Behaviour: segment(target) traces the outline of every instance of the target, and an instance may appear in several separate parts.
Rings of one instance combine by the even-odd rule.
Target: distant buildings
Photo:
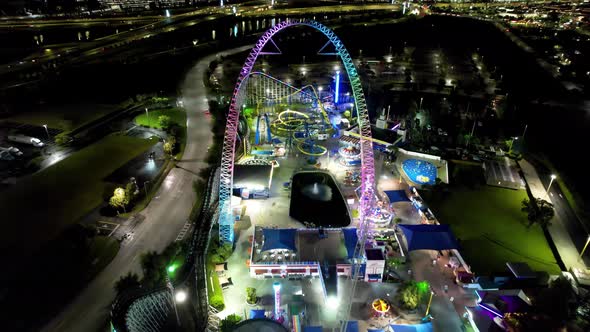
[[[132,10],[151,9],[162,8],[179,7],[193,4],[197,2],[196,0],[98,0],[101,6],[101,7],[116,10],[120,9],[125,10]]]

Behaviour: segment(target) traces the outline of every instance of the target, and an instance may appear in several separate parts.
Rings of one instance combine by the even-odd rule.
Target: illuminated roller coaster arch
[[[359,239],[365,238],[368,224],[363,217],[369,213],[374,196],[374,165],[370,126],[368,112],[360,78],[350,55],[341,41],[329,28],[317,22],[309,20],[288,20],[280,23],[267,30],[257,42],[249,54],[238,77],[231,100],[224,137],[220,175],[219,208],[220,241],[224,243],[234,243],[234,217],[231,210],[231,200],[233,180],[233,173],[235,158],[235,150],[240,112],[246,92],[242,89],[251,73],[258,56],[268,41],[272,42],[272,37],[281,30],[293,26],[309,26],[323,33],[331,42],[344,65],[350,82],[358,116],[358,122],[361,136],[360,140],[361,154],[361,186],[360,211]]]

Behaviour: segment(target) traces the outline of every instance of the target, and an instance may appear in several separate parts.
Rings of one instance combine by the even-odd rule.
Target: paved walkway
[[[437,252],[429,250],[418,250],[410,253],[409,258],[410,265],[407,267],[412,270],[412,278],[417,281],[427,280],[435,294],[433,298],[430,313],[434,317],[433,324],[434,331],[448,332],[462,331],[462,323],[461,316],[465,311],[464,306],[475,306],[475,297],[474,293],[455,284],[452,269],[445,266],[448,260],[444,256],[433,265],[433,258],[436,258]],[[401,183],[398,170],[393,167],[385,167],[382,172],[388,177],[378,176],[379,180],[377,186],[378,190],[397,190],[402,189],[409,190],[409,185],[402,177]],[[412,224],[420,224],[421,218],[410,202],[400,202],[393,205],[397,217],[402,219],[401,223]],[[445,284],[449,289],[444,291]]]
[[[579,252],[574,243],[572,238],[569,233],[565,223],[569,221],[564,219],[560,214],[559,208],[556,204],[556,212],[555,216],[551,221],[551,225],[548,229],[552,239],[567,270],[570,271],[574,268],[585,268],[585,264],[579,257]],[[537,198],[543,199],[549,202],[554,203],[555,198],[550,197],[535,168],[527,161],[524,159],[518,162],[533,196]],[[552,186],[557,186],[555,182]]]

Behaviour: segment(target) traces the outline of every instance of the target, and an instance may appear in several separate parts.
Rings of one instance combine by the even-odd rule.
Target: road
[[[554,207],[555,213],[558,217],[556,221],[561,223],[564,228],[565,228],[578,252],[580,252],[584,246],[588,237],[589,231],[588,233],[587,228],[578,217],[569,204],[564,195],[557,181],[554,181],[551,185],[549,192],[551,202]],[[540,163],[529,160],[534,166],[538,173],[544,188],[549,186],[551,172],[547,168]],[[587,266],[590,265],[590,257],[585,254],[584,261]]]
[[[200,169],[206,166],[205,160],[208,146],[213,142],[210,127],[210,118],[202,112],[208,108],[206,90],[203,81],[204,74],[209,64],[217,55],[212,55],[199,60],[187,74],[182,84],[183,100],[187,113],[187,142],[183,158],[178,164],[179,168],[174,168],[165,179],[155,197],[145,210],[140,213],[143,220],[134,228],[134,237],[124,242],[117,256],[63,311],[44,327],[41,331],[80,332],[107,331],[110,305],[115,296],[113,285],[119,277],[129,272],[141,274],[140,263],[140,254],[151,250],[160,251],[173,241],[188,218],[195,199],[192,182],[197,179]],[[227,55],[249,49],[251,45],[219,53],[219,55]]]

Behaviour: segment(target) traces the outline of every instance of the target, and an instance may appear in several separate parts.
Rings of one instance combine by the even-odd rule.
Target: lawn
[[[93,278],[95,274],[99,272],[111,262],[117,254],[119,250],[120,246],[119,242],[112,237],[100,236],[95,236],[92,241],[90,245],[89,255],[87,256],[93,260],[87,263],[92,267],[85,270],[88,279]]]
[[[104,201],[104,198],[110,196],[113,185],[105,183],[103,179],[157,142],[157,139],[145,139],[123,136],[109,136],[77,152],[60,162],[20,181],[19,185],[0,193],[0,200],[2,207],[3,234],[2,239],[3,247],[25,255],[33,251],[49,240],[56,237],[66,226],[73,224]]]
[[[166,115],[170,117],[172,123],[175,123],[182,127],[186,127],[186,112],[175,108],[170,109],[149,110],[149,116],[144,112],[136,117],[134,121],[138,125],[160,129],[162,129],[158,121],[159,116]]]
[[[70,131],[82,125],[97,119],[111,112],[115,111],[117,106],[105,105],[65,105],[58,108],[35,110],[15,114],[6,120],[40,126],[47,124],[49,128],[61,129],[63,131]]]
[[[159,116],[166,115],[170,117],[172,124],[176,124],[181,128],[176,135],[178,149],[176,155],[177,159],[181,159],[186,143],[186,112],[177,108],[173,108],[169,109],[149,110],[149,117],[145,112],[135,117],[134,122],[138,125],[160,129],[162,128],[158,120]]]
[[[520,211],[521,203],[527,196],[524,190],[513,190],[487,186],[481,186],[476,189],[470,189],[463,187],[455,187],[451,189],[451,193],[439,202],[431,201],[431,208],[441,223],[448,223],[457,237],[461,239],[462,253],[467,263],[471,265],[475,273],[482,274],[507,271],[506,262],[527,262],[533,270],[545,271],[551,274],[555,274],[561,272],[558,266],[541,228],[537,224],[527,228],[528,222],[525,213]]]

